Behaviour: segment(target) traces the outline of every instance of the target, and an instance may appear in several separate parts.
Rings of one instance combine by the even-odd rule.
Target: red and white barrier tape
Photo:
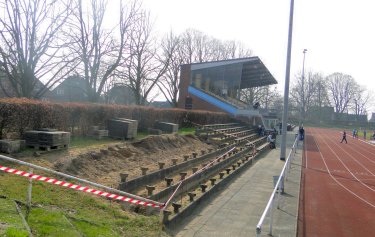
[[[0,165],[0,170],[6,172],[37,180],[69,188],[84,192],[90,193],[104,197],[127,202],[134,204],[158,208],[164,207],[150,202],[147,202],[131,198],[124,196],[122,196],[101,191],[78,185],[72,184],[67,182],[61,181],[55,179],[33,174],[18,170],[6,167]]]

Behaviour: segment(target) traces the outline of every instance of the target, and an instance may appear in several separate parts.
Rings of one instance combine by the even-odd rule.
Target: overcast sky
[[[360,84],[375,92],[375,79],[373,75],[375,48],[375,7],[375,3],[371,0],[295,0],[291,74],[291,80],[294,80],[294,75],[302,70],[303,54],[303,49],[307,49],[305,65],[305,69],[320,72],[326,75],[336,72],[340,72],[351,75]],[[287,40],[290,0],[143,0],[144,7],[150,10],[152,15],[155,19],[156,30],[161,34],[172,29],[178,34],[188,28],[194,28],[216,38],[224,40],[237,40],[246,44],[264,63],[279,83],[279,89],[283,91],[284,87],[286,62]]]
[[[335,72],[339,72],[351,75],[358,83],[375,93],[374,59],[375,55],[375,1],[367,0],[295,0],[291,72],[291,84],[295,79],[295,75],[302,70],[303,58],[303,49],[307,49],[305,64],[305,72],[310,71],[319,72],[326,76]],[[280,91],[284,91],[290,0],[143,0],[143,7],[149,10],[155,22],[155,31],[161,36],[171,30],[179,34],[189,28],[194,28],[221,40],[234,40],[242,42],[253,51],[254,55],[260,58],[279,83],[278,87]],[[109,0],[110,4],[118,1]],[[375,108],[368,112],[375,112]]]

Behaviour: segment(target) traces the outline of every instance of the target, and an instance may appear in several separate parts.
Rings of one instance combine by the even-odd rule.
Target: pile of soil
[[[166,135],[149,136],[139,141],[118,143],[115,145],[90,150],[71,158],[65,157],[60,157],[52,164],[56,170],[116,188],[120,181],[120,173],[129,173],[129,179],[137,177],[141,175],[141,171],[140,167],[148,167],[150,172],[158,169],[158,162],[164,161],[168,166],[173,158],[178,158],[180,163],[183,159],[183,155],[191,155],[192,152],[198,152],[201,150],[206,150],[212,146],[202,143],[196,136],[192,135],[164,134]]]

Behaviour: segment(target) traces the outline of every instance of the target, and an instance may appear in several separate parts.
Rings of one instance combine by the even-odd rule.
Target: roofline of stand
[[[261,61],[263,63],[258,56],[251,56],[253,57],[236,58],[230,59],[226,59],[214,61],[199,62],[195,63],[190,63],[182,64],[179,66],[192,65],[206,64],[215,63],[226,62],[237,61],[250,60],[248,61],[253,60],[257,60],[257,59]]]

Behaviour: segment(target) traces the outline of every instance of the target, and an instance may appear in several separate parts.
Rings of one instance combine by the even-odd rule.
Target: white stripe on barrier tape
[[[6,167],[0,165],[0,170],[6,172],[37,180],[61,186],[70,188],[72,189],[94,194],[105,197],[109,198],[123,201],[135,204],[140,205],[158,208],[162,208],[164,207],[150,202],[148,202],[142,201],[124,196],[122,196],[101,191],[78,185],[73,184],[66,182],[34,174],[27,173],[27,172],[14,169]]]

